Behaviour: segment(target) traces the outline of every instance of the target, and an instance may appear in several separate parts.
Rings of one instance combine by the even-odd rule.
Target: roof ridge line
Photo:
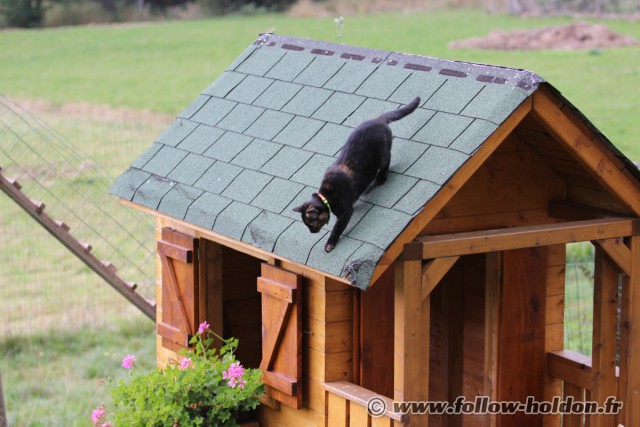
[[[539,84],[545,82],[543,78],[529,70],[500,66],[496,66],[459,60],[443,59],[422,55],[375,49],[326,41],[318,41],[310,39],[287,36],[274,33],[261,33],[253,44],[260,47],[279,47],[293,52],[311,49],[310,54],[325,56],[337,56],[343,59],[357,61],[368,61],[378,65],[397,66],[413,71],[433,72],[450,77],[463,78],[471,77],[480,82],[502,85],[508,83],[527,92],[534,92]]]

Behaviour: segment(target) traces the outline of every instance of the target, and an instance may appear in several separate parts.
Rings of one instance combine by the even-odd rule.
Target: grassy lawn
[[[153,335],[154,325],[146,319],[134,316],[132,320],[122,320],[107,327],[85,329],[81,332],[72,332],[40,330],[28,337],[12,338],[0,342],[0,370],[4,384],[5,402],[8,409],[8,425],[15,427],[33,426],[52,427],[87,426],[91,424],[91,410],[103,401],[108,405],[110,401],[108,388],[98,385],[99,380],[109,377],[116,381],[127,377],[127,372],[120,366],[122,358],[129,353],[136,355],[136,369],[148,370],[155,366],[155,341],[148,338]]]
[[[80,27],[31,31],[7,31],[0,33],[0,91],[10,96],[47,99],[56,103],[83,101],[172,113],[177,113],[205,87],[261,32],[272,31],[283,34],[438,57],[530,69],[552,82],[631,158],[640,159],[640,128],[635,124],[640,90],[640,47],[596,51],[534,52],[517,52],[450,50],[446,45],[453,40],[486,34],[493,29],[527,28],[570,22],[569,18],[537,18],[525,19],[467,11],[441,11],[433,12],[346,17],[342,40],[338,40],[336,27],[331,18],[292,18],[277,14],[246,17],[133,25]],[[640,26],[631,22],[608,21],[607,25],[619,32],[640,38]]]
[[[116,121],[78,115],[45,115],[44,120],[115,175],[125,169],[169,122],[169,116],[180,111],[230,63],[261,32],[272,31],[283,34],[438,57],[531,69],[553,83],[632,159],[640,161],[640,127],[637,123],[640,87],[640,47],[588,52],[516,52],[449,50],[446,45],[453,40],[486,34],[494,29],[526,28],[570,22],[564,18],[521,19],[467,11],[445,11],[437,12],[346,17],[342,41],[331,18],[293,19],[283,15],[272,15],[152,24],[77,27],[27,31],[0,31],[0,93],[20,99],[42,99],[57,105],[72,103],[106,104],[119,107],[169,114],[159,122],[148,122],[143,118]],[[0,249],[0,323],[10,314],[10,326],[20,331],[20,338],[0,339],[0,362],[11,426],[88,426],[91,409],[107,397],[95,382],[104,375],[123,376],[119,363],[125,353],[135,353],[143,369],[153,368],[155,339],[152,325],[37,226],[8,199],[0,195],[0,236],[12,236],[11,244]],[[567,310],[580,311],[593,290],[576,286],[588,276],[587,271],[567,271],[568,285],[581,295],[567,294]],[[617,31],[640,39],[640,28],[636,23],[611,21],[606,24]],[[579,328],[587,320],[568,316],[568,326]],[[578,338],[570,338],[567,346],[576,349],[583,348]],[[576,262],[589,257],[579,255]]]

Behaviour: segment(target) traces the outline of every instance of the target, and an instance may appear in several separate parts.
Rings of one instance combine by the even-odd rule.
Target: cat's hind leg
[[[390,153],[385,153],[381,159],[381,162],[376,176],[375,181],[377,185],[381,185],[385,183],[387,179],[387,176],[390,164]]]

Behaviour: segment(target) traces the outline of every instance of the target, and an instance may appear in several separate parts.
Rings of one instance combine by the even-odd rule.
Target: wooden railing
[[[548,372],[551,377],[559,379],[563,381],[563,392],[562,401],[566,401],[570,396],[574,402],[579,402],[592,401],[591,394],[593,386],[592,359],[581,354],[568,350],[552,352],[547,353],[547,360]],[[562,423],[563,427],[584,427],[593,425],[590,420],[596,415],[572,414],[563,414]],[[611,415],[608,421],[597,425],[610,425],[623,426],[624,420],[622,411],[616,415]],[[619,370],[616,366],[616,390],[619,390]]]
[[[374,392],[345,381],[338,381],[325,384],[328,420],[327,425],[333,427],[358,427],[362,426],[381,427],[391,427],[395,425],[403,425],[404,417],[403,415],[393,413],[393,400],[386,397],[381,396]],[[371,415],[367,409],[367,404],[373,398],[377,398],[382,399],[387,409],[381,415],[376,417]]]

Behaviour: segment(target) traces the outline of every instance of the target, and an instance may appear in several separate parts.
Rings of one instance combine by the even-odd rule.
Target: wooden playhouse
[[[157,217],[157,356],[162,367],[206,319],[218,333],[240,339],[238,355],[244,365],[263,369],[268,394],[258,412],[261,426],[599,426],[640,426],[640,172],[596,128],[552,86],[529,71],[465,63],[266,34],[261,36],[180,114],[173,125],[116,181],[112,191],[125,203]],[[360,198],[349,227],[332,253],[322,250],[333,221],[319,234],[311,234],[291,209],[316,191],[325,168],[339,151],[351,129],[364,120],[407,102],[418,95],[423,103],[415,113],[392,125],[394,140],[389,181]],[[592,359],[563,349],[566,243],[591,240],[596,248]],[[611,395],[625,405],[614,415],[580,415],[402,414],[394,411],[392,401],[455,401],[460,395],[469,402],[486,395],[491,401],[550,401],[555,396],[603,403]],[[367,414],[367,400],[381,395],[388,408],[378,417]]]

